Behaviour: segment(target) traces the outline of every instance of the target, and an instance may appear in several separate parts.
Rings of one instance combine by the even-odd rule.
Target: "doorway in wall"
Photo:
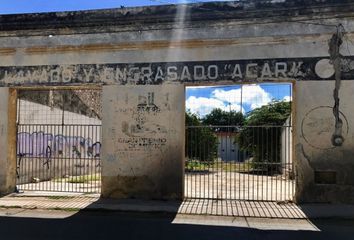
[[[45,191],[91,193],[99,193],[101,189],[101,163],[100,159],[101,147],[101,89],[72,89],[58,90],[54,89],[36,90],[18,90],[17,111],[17,180],[16,184],[19,191]]]
[[[277,84],[250,84],[226,86],[186,87],[186,94],[185,181],[185,199],[192,199],[262,201],[286,202],[292,201],[295,191],[295,171],[293,162],[292,133],[293,129],[292,106],[292,83],[279,83]]]

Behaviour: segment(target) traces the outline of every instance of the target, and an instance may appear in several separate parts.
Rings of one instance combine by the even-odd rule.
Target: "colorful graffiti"
[[[81,136],[73,136],[55,135],[43,132],[35,132],[31,133],[25,132],[21,132],[17,134],[17,155],[21,157],[43,157],[47,158],[56,157],[83,158],[96,158],[100,157],[101,145],[99,141],[94,142],[89,138],[85,138]]]

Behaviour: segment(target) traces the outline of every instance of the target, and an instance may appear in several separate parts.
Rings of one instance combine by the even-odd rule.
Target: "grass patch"
[[[13,206],[0,205],[0,208],[7,209],[20,209],[23,207],[15,205]]]
[[[233,162],[211,161],[189,160],[187,160],[185,166],[185,170],[191,172],[213,171],[222,171],[220,170],[227,172],[236,172],[245,173],[252,172],[254,168],[253,167],[251,162]]]
[[[53,181],[57,182],[70,183],[88,183],[92,181],[100,181],[101,179],[101,178],[100,174],[94,174],[90,175],[86,175],[76,176],[71,176],[66,178],[62,178],[54,179]]]
[[[219,169],[222,169],[223,171],[230,172],[236,172],[245,173],[252,172],[253,170],[252,164],[248,162],[245,162],[241,163],[219,163]]]
[[[209,169],[213,166],[214,162],[206,161],[192,160],[188,160],[187,162],[186,160],[185,169],[187,171],[205,171]]]
[[[63,211],[72,212],[76,212],[82,210],[79,208],[65,208],[55,207],[53,208],[48,208],[47,210]]]
[[[72,199],[76,197],[74,196],[48,196],[45,198],[54,200],[65,199]]]

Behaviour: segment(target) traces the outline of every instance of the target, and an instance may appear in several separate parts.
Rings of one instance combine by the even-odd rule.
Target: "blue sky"
[[[83,10],[94,9],[115,8],[123,6],[128,7],[154,5],[170,4],[187,3],[210,2],[216,0],[0,0],[0,14],[23,13],[45,12],[62,11]]]
[[[212,87],[188,87],[186,91],[186,108],[192,112],[197,114],[202,117],[211,112],[215,108],[220,108],[226,111],[232,110],[246,113],[254,109],[267,104],[273,100],[282,100],[289,101],[291,98],[291,84],[285,83],[283,84],[254,84],[242,85],[242,92],[240,85]],[[242,95],[242,102],[241,99],[241,93]]]

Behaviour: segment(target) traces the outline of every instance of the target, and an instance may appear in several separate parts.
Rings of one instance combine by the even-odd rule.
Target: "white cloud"
[[[250,108],[253,109],[260,107],[267,104],[271,102],[272,98],[271,94],[267,92],[262,88],[258,85],[253,84],[251,85],[246,85],[242,86],[242,104],[245,104],[250,105]],[[217,89],[212,92],[213,97],[219,100],[233,104],[237,104],[240,105],[241,103],[241,88],[239,89],[233,89],[228,91],[226,90],[221,89]]]
[[[213,90],[210,97],[202,97],[190,96],[186,101],[186,108],[202,117],[211,112],[214,108],[219,108],[225,111],[230,111],[230,109],[234,111],[241,111],[241,88],[228,90],[225,88],[220,87]],[[242,85],[242,112],[249,111],[262,106],[266,105],[272,101],[273,97],[270,92],[268,92],[259,85],[253,84],[248,85]],[[281,99],[278,100],[288,101],[292,100],[291,96],[286,95]],[[205,88],[210,86],[204,86],[202,87],[188,87],[188,90],[198,90],[198,88]]]
[[[286,101],[287,102],[292,101],[292,97],[290,96],[284,96],[284,99],[283,97],[282,101]]]
[[[210,88],[210,86],[187,86],[186,88],[189,90],[196,90],[206,88]]]
[[[239,111],[240,109],[240,104],[231,103],[231,105],[229,105],[229,103],[223,101],[215,98],[210,98],[200,97],[190,96],[186,101],[186,108],[192,112],[193,113],[197,114],[202,117],[211,112],[214,108],[219,108],[225,111],[229,111],[230,109],[234,111]],[[244,112],[244,109],[241,110]]]

